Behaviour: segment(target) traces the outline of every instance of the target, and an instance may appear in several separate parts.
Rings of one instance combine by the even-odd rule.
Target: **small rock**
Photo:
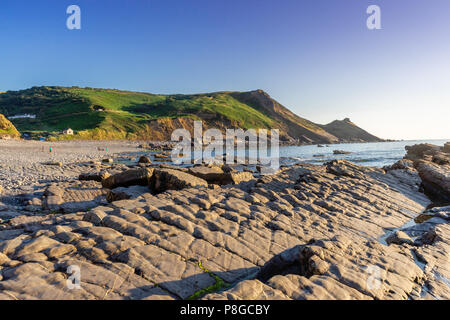
[[[44,163],[45,165],[56,166],[62,167],[63,163],[62,165],[62,162],[57,161],[55,162],[48,162]]]
[[[333,150],[333,154],[337,155],[341,155],[350,154],[352,153],[347,151],[341,150]]]
[[[139,159],[138,163],[151,163],[151,161],[149,157],[145,156],[141,156]]]
[[[231,183],[236,185],[241,183],[242,182],[246,182],[251,180],[254,178],[252,173],[248,172],[232,172],[228,174]]]
[[[93,173],[83,173],[79,175],[79,180],[82,181],[95,181],[100,182],[106,179],[111,176],[108,172],[104,171],[105,172]]]
[[[406,159],[402,159],[392,164],[394,165],[384,167],[384,169],[388,171],[391,170],[401,170],[414,169],[413,165],[413,161]]]
[[[392,234],[386,239],[386,243],[391,244],[396,244],[400,245],[405,243],[408,244],[412,245],[413,243],[413,241],[405,232],[401,231],[396,231],[396,232]]]

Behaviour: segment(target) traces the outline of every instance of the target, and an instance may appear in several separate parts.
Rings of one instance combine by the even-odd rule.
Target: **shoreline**
[[[1,168],[0,175],[0,184],[6,192],[13,191],[17,193],[30,190],[37,185],[44,185],[53,181],[77,179],[79,174],[83,171],[85,166],[81,165],[90,161],[100,161],[105,158],[117,158],[138,157],[143,154],[150,152],[158,153],[163,151],[157,148],[173,145],[173,142],[156,142],[121,140],[77,140],[50,142],[46,141],[18,140],[0,140],[0,164]],[[296,163],[307,163],[318,164],[341,157],[338,156],[321,161],[322,157],[304,161],[292,156],[285,156],[280,154],[280,159],[287,161],[287,166]],[[302,145],[300,146],[279,146],[283,148],[316,146],[314,145]],[[46,163],[56,163],[61,162],[63,167],[47,165]],[[323,148],[317,148],[318,154]],[[52,152],[48,151],[52,146]],[[150,149],[145,147],[151,145]],[[351,143],[355,145],[359,143]]]
[[[302,163],[284,167],[273,175],[262,175],[253,170],[236,171],[232,166],[210,167],[202,165],[184,168],[163,164],[166,152],[156,152],[161,156],[130,160],[129,164],[118,163],[111,159],[131,150],[142,152],[139,143],[101,142],[67,142],[56,144],[52,154],[40,151],[45,143],[20,144],[0,142],[1,184],[6,176],[13,180],[23,175],[35,175],[43,179],[27,180],[17,193],[5,188],[0,205],[0,299],[118,299],[246,299],[361,299],[450,299],[450,264],[450,207],[437,207],[422,190],[428,181],[422,175],[430,169],[447,170],[446,155],[431,145],[417,145],[409,149],[406,158],[385,169],[362,166],[340,159],[321,165]],[[70,266],[78,266],[81,272],[81,290],[68,290],[66,269]],[[367,268],[378,270],[381,286],[371,287]],[[33,163],[48,160],[65,161],[61,165]],[[442,151],[449,152],[447,144]]]

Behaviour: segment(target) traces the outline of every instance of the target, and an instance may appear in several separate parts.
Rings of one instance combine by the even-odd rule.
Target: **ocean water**
[[[411,140],[407,141],[388,142],[372,143],[333,144],[319,147],[317,145],[280,147],[280,163],[287,165],[302,162],[319,164],[336,159],[345,159],[361,165],[380,167],[390,165],[403,158],[406,153],[405,146],[423,143],[429,143],[441,146],[446,142],[450,140]],[[334,155],[332,150],[341,150],[351,152],[351,154],[341,155]]]
[[[317,145],[299,146],[288,146],[279,148],[280,161],[280,165],[291,165],[297,163],[306,163],[321,164],[336,159],[344,159],[362,165],[380,167],[390,165],[403,158],[406,153],[405,146],[423,143],[429,143],[442,146],[449,140],[411,140],[409,141],[369,143],[335,144],[325,145],[319,148]],[[126,158],[133,157],[138,158],[142,155],[148,156],[156,163],[172,163],[168,160],[159,162],[154,156],[157,152],[144,152],[126,153],[122,154],[125,158],[117,160],[117,162],[129,165],[135,164],[136,161],[131,161]],[[240,152],[235,150],[235,154],[241,154],[245,153],[247,157],[254,159],[258,158],[256,150],[247,150]],[[341,150],[349,152],[351,154],[336,155],[332,154],[334,150]],[[190,158],[195,159],[201,158],[201,154],[192,153]],[[183,168],[193,166],[190,164],[182,164]],[[237,169],[242,170],[243,166],[238,166]]]

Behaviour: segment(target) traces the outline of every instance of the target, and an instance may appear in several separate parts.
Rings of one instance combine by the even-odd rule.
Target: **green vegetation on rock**
[[[230,287],[230,285],[221,278],[210,271],[204,267],[200,261],[198,264],[199,268],[203,270],[204,272],[209,274],[210,276],[214,278],[216,282],[212,285],[206,288],[200,290],[196,292],[187,299],[188,300],[196,300],[201,298],[207,294],[212,293],[218,292],[219,291],[224,290]]]
[[[20,137],[20,134],[12,123],[2,114],[0,114],[0,136],[5,136],[16,137]]]

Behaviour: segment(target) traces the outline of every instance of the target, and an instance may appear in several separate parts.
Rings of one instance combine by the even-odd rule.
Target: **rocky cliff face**
[[[9,137],[13,137],[15,138],[20,137],[20,134],[15,127],[4,115],[0,114],[0,137],[2,138]]]
[[[270,97],[267,93],[262,90],[258,90],[254,91],[241,93],[232,93],[235,98],[250,105],[254,108],[268,115],[277,121],[279,128],[291,138],[304,143],[331,143],[338,142],[339,139],[323,129],[318,125],[295,114]]]
[[[442,147],[430,144],[420,144],[406,147],[407,153],[404,158],[406,161],[410,161],[422,180],[422,186],[426,194],[439,205],[450,205],[450,142],[448,142]]]

